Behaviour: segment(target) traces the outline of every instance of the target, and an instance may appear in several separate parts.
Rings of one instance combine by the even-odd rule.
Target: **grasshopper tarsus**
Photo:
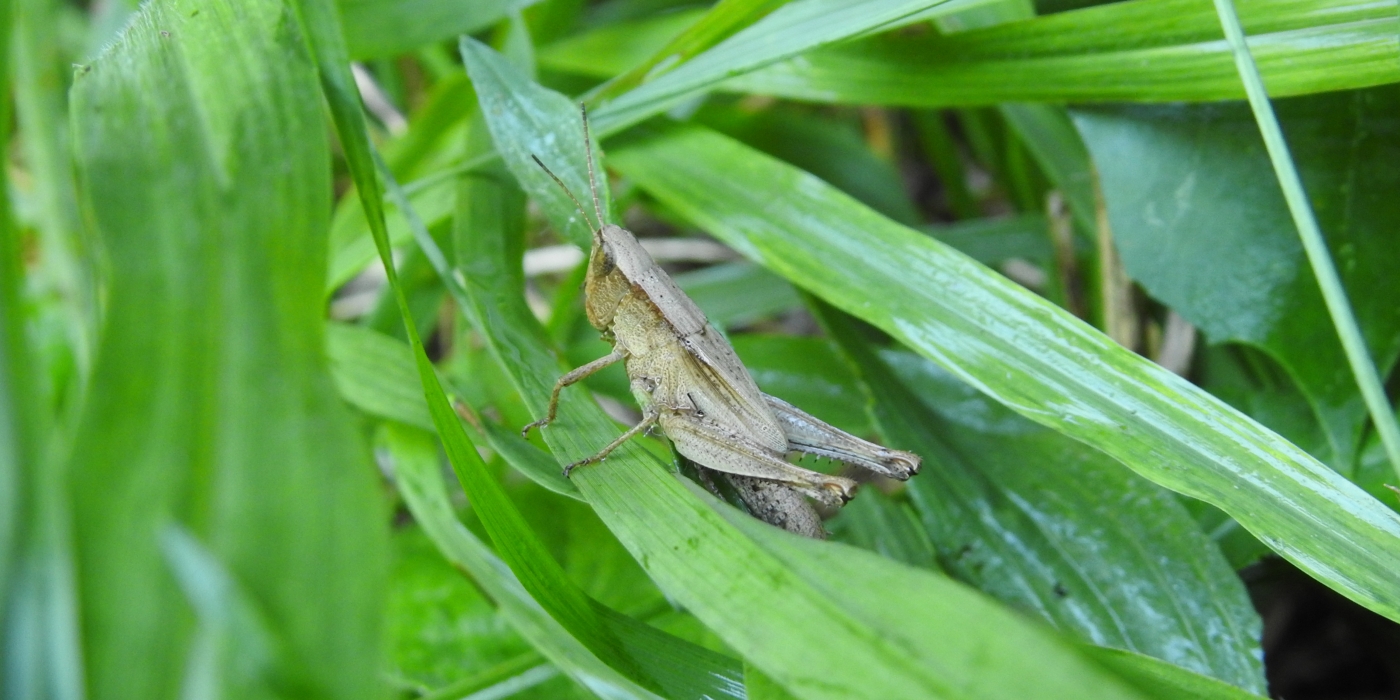
[[[532,429],[546,427],[551,421],[547,419],[541,419],[528,424],[521,429],[522,438],[528,439],[529,434]]]
[[[565,478],[570,478],[571,473],[575,468],[589,464],[593,462],[593,458],[588,458],[568,464],[563,468],[562,473]]]

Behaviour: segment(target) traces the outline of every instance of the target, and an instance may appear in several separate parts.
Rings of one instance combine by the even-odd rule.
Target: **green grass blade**
[[[1010,101],[1211,101],[1244,97],[1228,46],[1197,27],[1210,10],[1175,0],[1136,0],[962,33],[948,38],[921,36],[883,36],[805,53],[799,60],[788,61],[726,81],[719,89],[819,102],[935,107],[958,105],[986,105]],[[1283,96],[1370,86],[1400,81],[1400,62],[1396,61],[1393,39],[1398,28],[1394,3],[1341,8],[1335,16],[1284,5],[1274,10],[1284,21],[1265,22],[1250,43],[1272,95]],[[1160,22],[1181,22],[1189,31],[1174,27],[1157,35],[1131,22],[1148,10],[1158,13]]]
[[[457,418],[427,357],[394,267],[380,199],[375,156],[371,150],[335,17],[323,0],[304,0],[302,18],[318,54],[323,83],[380,255],[404,323],[430,414],[451,463],[497,549],[531,595],[582,644],[621,673],[649,688],[687,697],[711,693],[719,697],[727,683],[725,658],[682,642],[603,607],[591,599],[568,578],[486,468]],[[401,190],[391,181],[398,204],[426,241],[425,251],[441,271],[442,260]],[[667,653],[693,660],[690,665],[668,665]],[[732,674],[737,678],[741,673],[736,664]]]
[[[277,684],[288,679],[288,669],[278,669],[278,644],[266,620],[246,591],[214,555],[183,527],[171,524],[160,532],[161,550],[186,599],[194,610],[198,621],[189,661],[190,672],[182,679],[182,694],[217,693],[219,689],[241,698],[277,698]]]
[[[75,77],[72,128],[92,223],[102,239],[110,268],[105,324],[81,424],[71,446],[70,487],[80,586],[88,698],[170,698],[179,687],[192,641],[191,618],[158,546],[158,535],[165,526],[179,523],[198,535],[238,584],[258,601],[282,647],[290,686],[328,699],[377,696],[386,520],[376,473],[333,388],[324,360],[320,295],[331,187],[329,151],[314,64],[299,41],[288,40],[289,10],[282,2],[147,2],[115,45]]]
[[[1400,620],[1400,517],[1306,453],[1182,379],[1125,350],[1049,303],[929,238],[886,220],[807,174],[701,129],[674,129],[613,151],[610,162],[659,200],[755,260],[836,306],[876,325],[983,392],[1032,419],[1108,453],[1152,481],[1223,508],[1275,550],[1325,584],[1385,616]]]
[[[599,134],[611,133],[668,109],[687,97],[704,92],[728,77],[753,70],[833,43],[896,23],[947,0],[795,0],[661,76],[613,99],[596,110],[593,121]]]
[[[1343,287],[1293,161],[1231,0],[1215,0],[1215,5],[1274,169],[1313,271],[1346,354],[1348,362],[1395,473],[1400,477],[1400,428]]]
[[[470,575],[494,602],[511,626],[547,658],[576,681],[603,697],[655,698],[652,693],[634,683],[601,661],[535,601],[505,563],[457,520],[442,477],[436,441],[429,434],[403,426],[388,424],[385,428],[385,442],[393,459],[398,487],[415,519],[425,530],[446,559]]]

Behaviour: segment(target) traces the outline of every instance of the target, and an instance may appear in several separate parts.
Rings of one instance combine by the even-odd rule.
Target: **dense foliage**
[[[1239,571],[1279,559],[1379,617],[1400,622],[1400,526],[1394,416],[1382,384],[1400,355],[1400,278],[1388,271],[1400,248],[1400,21],[1394,0],[1244,0],[1237,8],[1250,47],[1228,41],[1231,1],[784,0],[337,0],[0,1],[9,95],[8,196],[0,206],[0,683],[6,698],[310,697],[907,698],[1243,698],[1269,694],[1260,617]],[[590,225],[532,157],[541,158],[574,193],[590,192],[579,101],[588,105],[605,213],[638,233],[733,344],[762,388],[845,430],[924,456],[924,472],[905,484],[877,479],[827,522],[830,541],[803,539],[760,522],[697,483],[661,436],[640,437],[566,480],[559,467],[592,454],[637,419],[625,374],[612,367],[564,394],[558,422],[525,441],[517,430],[543,413],[557,376],[609,350],[585,318],[580,288]],[[1266,149],[1275,111],[1289,150]],[[1324,239],[1307,238],[1313,212]]]

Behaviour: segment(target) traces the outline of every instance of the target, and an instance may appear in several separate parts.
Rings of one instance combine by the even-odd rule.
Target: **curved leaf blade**
[[[1400,613],[1400,516],[1296,447],[1184,380],[1125,350],[1060,309],[937,242],[882,217],[811,176],[710,132],[678,127],[612,151],[611,162],[649,192],[746,255],[837,306],[876,325],[973,386],[1028,417],[1108,453],[1152,481],[1223,508],[1272,548],[1319,580],[1365,606],[1396,620]]]

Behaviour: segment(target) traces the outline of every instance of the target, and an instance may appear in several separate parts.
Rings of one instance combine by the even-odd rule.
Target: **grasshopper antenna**
[[[587,216],[586,211],[577,198],[562,180],[556,175],[535,155],[531,154],[532,160],[547,174],[553,179],[558,186],[562,189],[575,205],[577,210],[585,222],[589,223]],[[601,228],[601,218],[598,226],[595,231]]]
[[[594,160],[591,147],[591,142],[586,107],[581,101],[579,105],[581,115],[587,160],[589,183],[595,212],[600,228],[604,222],[600,206],[594,170]]]

